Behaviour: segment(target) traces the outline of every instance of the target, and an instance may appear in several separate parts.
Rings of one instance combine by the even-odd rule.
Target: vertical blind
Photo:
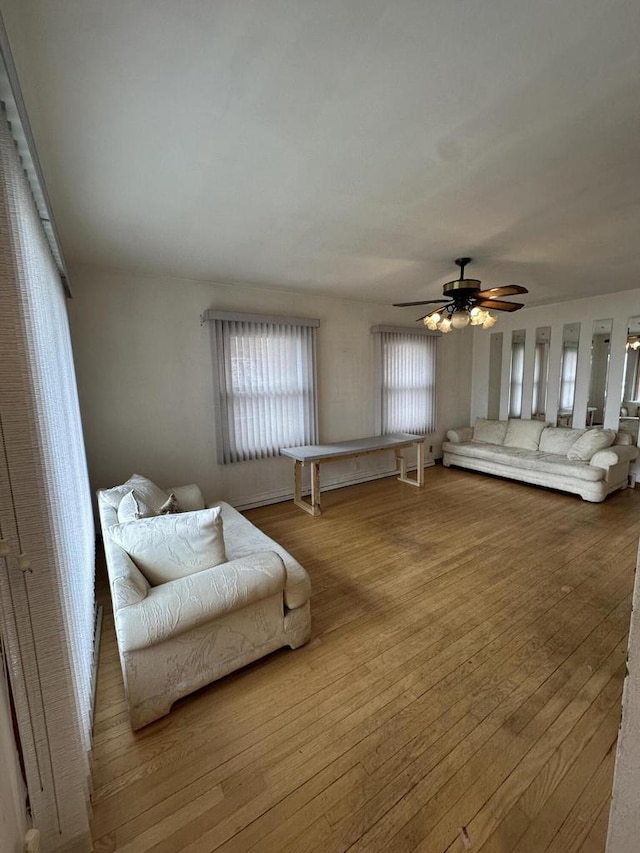
[[[43,850],[90,850],[89,815],[89,758],[91,727],[91,679],[94,633],[94,529],[64,291],[3,111],[0,115],[0,413],[0,535],[4,542],[0,566],[0,615],[12,690],[15,700],[20,744],[23,752],[28,793],[34,825],[43,832]]]
[[[423,434],[435,431],[436,409],[435,385],[437,336],[421,332],[388,330],[383,329],[379,331],[373,329],[377,340],[377,383],[379,391],[380,409],[379,423],[381,435],[401,432]]]
[[[319,321],[289,320],[285,318],[271,318],[257,319],[253,314],[246,318],[236,314],[234,319],[210,311],[204,316],[211,324],[214,379],[215,390],[219,461],[223,464],[278,455],[280,448],[312,444],[317,441],[315,370],[316,328]]]

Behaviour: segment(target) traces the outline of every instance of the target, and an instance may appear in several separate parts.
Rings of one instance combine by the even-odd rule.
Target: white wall
[[[165,486],[199,482],[208,499],[223,498],[240,507],[292,494],[292,462],[279,458],[218,466],[216,460],[211,358],[208,325],[200,325],[200,315],[208,308],[319,318],[321,323],[318,335],[318,387],[320,440],[325,442],[374,434],[373,350],[370,327],[376,324],[411,325],[414,315],[390,306],[239,285],[144,276],[133,273],[77,265],[71,269],[74,298],[68,302],[90,475],[93,488],[121,483],[134,472],[143,473]],[[438,341],[437,432],[426,442],[433,445],[433,455],[440,455],[440,445],[448,427],[469,423],[473,331],[469,329],[444,336]],[[380,454],[322,467],[323,484],[346,482],[392,469],[392,455]]]
[[[590,350],[594,320],[613,319],[607,400],[604,426],[614,429],[617,425],[622,394],[625,347],[629,317],[639,314],[640,291],[632,290],[605,296],[570,301],[552,305],[524,309],[511,315],[499,314],[499,324],[493,328],[503,332],[502,412],[506,407],[506,391],[508,387],[508,360],[511,344],[511,335],[514,330],[526,329],[525,358],[525,381],[523,397],[523,417],[530,417],[531,407],[535,329],[542,326],[551,326],[551,336],[547,414],[547,419],[554,421],[558,402],[562,332],[564,323],[581,323],[574,414],[574,427],[585,426],[590,377]],[[479,333],[474,339],[471,417],[486,417],[489,388],[489,351],[490,337]]]

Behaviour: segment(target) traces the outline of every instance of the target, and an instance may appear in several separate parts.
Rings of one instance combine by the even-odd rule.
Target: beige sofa
[[[195,484],[171,489],[184,515],[172,517],[172,524],[197,524],[200,519],[212,516],[222,528],[225,558],[224,563],[153,586],[120,543],[123,533],[145,532],[144,525],[159,526],[155,518],[118,523],[118,508],[124,494],[132,495],[126,484],[119,488],[98,491],[98,504],[114,612],[117,642],[132,726],[135,730],[169,713],[173,701],[283,646],[300,647],[310,637],[310,579],[300,563],[225,502],[212,505],[220,509],[208,515],[200,489]]]
[[[508,421],[477,419],[474,426],[450,430],[447,434],[448,441],[443,443],[443,463],[444,467],[455,466],[578,494],[586,501],[600,502],[613,491],[627,487],[630,463],[638,456],[638,448],[632,445],[630,435],[600,429],[580,430],[552,426],[537,420],[512,419]]]

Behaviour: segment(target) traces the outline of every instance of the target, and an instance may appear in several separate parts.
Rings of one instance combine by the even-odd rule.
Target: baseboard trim
[[[321,491],[324,492],[385,478],[397,476],[398,470],[387,470],[357,475],[355,476],[351,473],[340,475],[325,483],[321,480]],[[240,511],[293,500],[293,490],[286,489],[262,493],[258,495],[242,497],[233,501],[234,507]],[[435,461],[431,460],[425,463],[424,468],[435,467]],[[310,488],[303,488],[303,495],[308,496],[310,492]],[[408,466],[408,471],[415,471],[417,466]]]

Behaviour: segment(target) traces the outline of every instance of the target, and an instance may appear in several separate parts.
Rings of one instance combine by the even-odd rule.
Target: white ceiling
[[[233,0],[0,0],[67,260],[191,278],[256,283],[388,303],[440,296],[442,283],[457,276],[453,258],[467,253],[476,260],[466,273],[489,286],[515,282],[529,287],[528,305],[639,287],[635,254],[640,232],[640,2],[634,0]]]

